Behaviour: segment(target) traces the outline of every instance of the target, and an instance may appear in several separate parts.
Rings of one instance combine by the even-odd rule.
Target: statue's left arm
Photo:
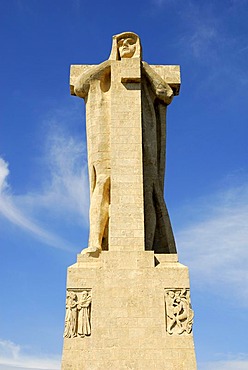
[[[157,147],[158,171],[160,187],[162,194],[164,187],[165,165],[166,149],[166,110],[167,106],[171,103],[174,95],[171,87],[160,76],[148,63],[142,61],[143,72],[150,85],[150,87],[154,94],[156,98],[156,102],[154,102],[156,105],[156,118],[157,132],[159,132],[159,139],[157,143]]]
[[[151,85],[153,91],[157,97],[159,99],[163,101],[166,105],[170,104],[174,96],[172,88],[152,69],[153,68],[149,66],[149,64],[143,61],[142,63],[143,67],[143,70],[149,81]]]

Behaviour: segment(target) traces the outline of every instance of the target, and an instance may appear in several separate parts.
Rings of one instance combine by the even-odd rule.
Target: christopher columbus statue
[[[164,190],[166,135],[166,109],[173,99],[173,89],[152,67],[142,60],[142,50],[139,36],[132,32],[124,32],[113,37],[112,49],[108,60],[98,65],[91,66],[79,76],[74,86],[73,94],[84,99],[86,104],[86,120],[89,174],[91,199],[90,206],[90,231],[88,247],[81,253],[92,253],[103,249],[108,251],[108,239],[109,211],[111,200],[111,166],[110,143],[111,121],[110,109],[111,103],[111,87],[112,83],[111,66],[114,61],[129,58],[135,58],[140,60],[141,70],[141,90],[143,177],[144,214],[145,234],[145,250],[152,250],[156,253],[176,253],[176,247],[169,217],[163,194]],[[132,111],[132,105],[128,108]],[[118,83],[125,83],[125,80]]]

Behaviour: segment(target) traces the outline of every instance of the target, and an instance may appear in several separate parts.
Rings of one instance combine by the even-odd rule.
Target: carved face
[[[132,58],[133,54],[134,55],[136,48],[136,40],[133,38],[129,37],[118,40],[118,44],[119,54],[121,58]]]
[[[174,298],[175,295],[173,291],[169,291],[168,293],[169,297]]]
[[[87,297],[87,291],[83,291],[82,294],[82,299],[88,298]]]

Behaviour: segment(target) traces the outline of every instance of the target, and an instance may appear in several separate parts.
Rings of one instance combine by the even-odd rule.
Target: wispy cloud
[[[57,126],[52,126],[47,143],[46,152],[46,162],[51,174],[51,182],[46,191],[49,204],[51,200],[50,197],[59,204],[62,204],[66,209],[71,211],[79,216],[81,222],[82,219],[86,223],[88,219],[89,193],[88,186],[86,152],[85,145],[82,138],[80,137],[69,135]],[[41,201],[44,202],[44,197]]]
[[[164,5],[168,5],[174,3],[175,0],[152,0],[153,5],[160,7]]]
[[[238,354],[230,358],[225,360],[213,361],[199,363],[198,365],[199,370],[246,370],[248,367],[248,358],[247,354]],[[227,357],[229,356],[225,356],[223,357]]]
[[[1,157],[0,159],[1,186],[0,191],[0,214],[6,219],[12,223],[27,231],[35,236],[44,242],[44,243],[54,247],[69,250],[71,249],[66,242],[57,236],[39,226],[38,223],[32,220],[19,208],[15,204],[15,197],[6,192],[6,189],[9,189],[9,186],[7,182],[7,177],[9,173],[8,165]]]
[[[177,241],[180,255],[184,263],[189,265],[191,273],[197,280],[200,285],[206,288],[213,288],[217,291],[226,294],[226,292],[232,290],[234,296],[241,298],[240,305],[248,305],[248,275],[247,271],[248,255],[248,184],[243,185],[219,192],[213,196],[205,198],[191,204],[191,209],[187,209],[183,210],[184,214],[193,220],[188,226],[182,229],[177,232]],[[193,210],[197,210],[195,216]]]
[[[185,50],[185,53],[188,57],[203,61],[208,63],[211,58],[211,62],[216,59],[216,47],[223,36],[220,30],[220,17],[218,17],[212,8],[212,6],[192,2],[188,2],[187,4],[182,5],[180,12],[181,14],[182,22],[185,27],[185,31],[183,35],[179,36],[178,40],[179,46]]]
[[[8,164],[1,158],[0,159],[0,189],[2,194],[8,187],[8,185],[6,179],[9,174]]]
[[[206,55],[211,47],[216,41],[216,36],[217,34],[216,29],[213,25],[207,24],[201,24],[203,23],[195,25],[195,30],[193,30],[192,34],[189,36],[187,44],[187,48],[191,49],[193,55],[198,58],[205,58]]]
[[[79,11],[81,6],[80,0],[73,0],[72,3],[73,8],[77,11]]]
[[[242,53],[248,51],[248,45],[242,47],[237,51],[240,53]]]
[[[59,356],[44,356],[46,355],[38,356],[24,354],[23,348],[21,346],[14,343],[12,341],[0,339],[0,370],[15,370],[19,369],[28,370],[28,369],[33,370],[56,370],[60,369],[60,361]]]
[[[87,224],[88,204],[88,190],[87,170],[86,163],[83,158],[84,157],[85,149],[82,142],[53,126],[53,130],[49,131],[43,160],[45,169],[44,182],[42,189],[19,195],[15,195],[7,181],[9,173],[9,164],[2,158],[0,158],[0,215],[12,223],[27,231],[46,244],[54,247],[72,251],[74,248],[69,241],[65,240],[60,237],[49,227],[42,227],[42,222],[52,215],[56,219],[73,219],[73,222],[80,222],[85,225]]]

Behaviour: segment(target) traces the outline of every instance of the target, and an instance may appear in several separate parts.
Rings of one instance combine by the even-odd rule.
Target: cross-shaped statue
[[[164,187],[166,138],[166,110],[175,95],[179,95],[180,81],[180,71],[179,66],[164,65],[150,65],[143,61],[140,39],[135,33],[125,32],[113,37],[113,43],[111,53],[108,60],[98,65],[71,65],[70,85],[71,95],[76,95],[84,99],[86,104],[86,122],[89,176],[91,193],[90,212],[90,231],[88,247],[82,253],[97,253],[102,250],[119,251],[137,251],[152,250],[156,253],[176,253],[176,247],[169,217],[163,195]]]

